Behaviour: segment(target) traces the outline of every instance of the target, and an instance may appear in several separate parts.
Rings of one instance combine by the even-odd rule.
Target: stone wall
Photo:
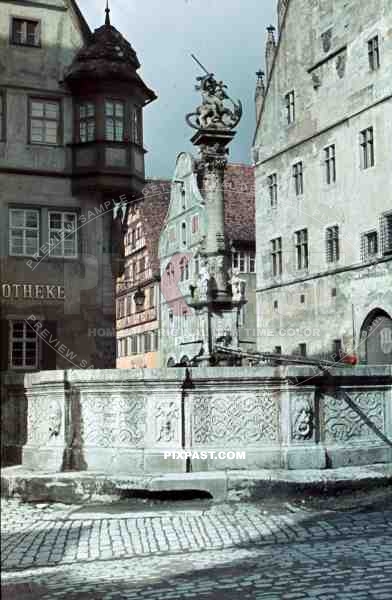
[[[23,465],[29,469],[55,472],[74,470],[127,475],[147,473],[269,468],[325,468],[352,465],[392,462],[392,367],[373,367],[339,368],[326,374],[309,367],[220,368],[84,371],[55,371],[26,376],[28,407],[28,440],[23,451]],[[246,460],[212,458],[210,452],[246,451]],[[164,452],[185,451],[191,455],[180,459],[164,458]]]

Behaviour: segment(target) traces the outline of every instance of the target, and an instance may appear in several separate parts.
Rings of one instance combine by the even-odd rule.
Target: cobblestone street
[[[213,505],[202,503],[163,508],[147,507],[131,512],[124,507],[83,508],[60,505],[33,507],[19,504],[14,501],[2,501],[2,541],[3,597],[8,600],[67,598],[114,600],[126,599],[179,600],[191,598],[232,599],[288,599],[317,598],[321,600],[373,598],[383,600],[392,599],[392,509],[339,512],[285,504],[274,510],[257,504]]]

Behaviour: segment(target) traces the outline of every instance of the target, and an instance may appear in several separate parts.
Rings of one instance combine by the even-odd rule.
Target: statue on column
[[[198,84],[196,90],[201,92],[202,98],[202,104],[197,108],[195,112],[186,115],[186,122],[193,128],[199,130],[217,129],[222,130],[231,130],[237,126],[242,116],[242,106],[241,101],[234,102],[230,97],[226,91],[228,86],[221,81],[217,81],[213,73],[208,72],[194,56],[193,58],[203,69],[206,74],[197,78]],[[230,108],[226,105],[228,103],[232,104]]]

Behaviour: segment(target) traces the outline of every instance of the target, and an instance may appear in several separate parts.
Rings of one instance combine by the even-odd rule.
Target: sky
[[[257,70],[264,67],[265,28],[270,24],[276,25],[276,0],[110,0],[111,22],[128,40],[136,51],[142,67],[139,72],[148,86],[156,92],[158,99],[144,109],[144,142],[148,153],[146,157],[146,176],[170,178],[173,173],[177,155],[184,151],[197,152],[189,141],[194,132],[185,122],[185,114],[195,111],[202,97],[195,91],[196,77],[203,73],[190,57],[191,52],[212,72],[228,85],[228,93],[234,99],[240,99],[244,108],[244,114],[235,139],[231,144],[230,161],[250,163],[251,147],[255,126],[254,96]],[[92,29],[103,25],[105,0],[80,0],[79,5]]]

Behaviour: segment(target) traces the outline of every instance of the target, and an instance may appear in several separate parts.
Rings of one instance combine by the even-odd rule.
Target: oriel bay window
[[[58,145],[60,142],[60,102],[58,101],[39,99],[30,99],[29,106],[29,118],[30,144]]]
[[[95,140],[96,127],[95,114],[95,105],[91,102],[87,102],[79,105],[78,110],[78,116],[79,138],[80,142],[87,142]]]
[[[105,139],[108,141],[116,141],[120,142],[124,141],[124,115],[125,111],[124,102],[118,101],[106,100],[105,105]]]

